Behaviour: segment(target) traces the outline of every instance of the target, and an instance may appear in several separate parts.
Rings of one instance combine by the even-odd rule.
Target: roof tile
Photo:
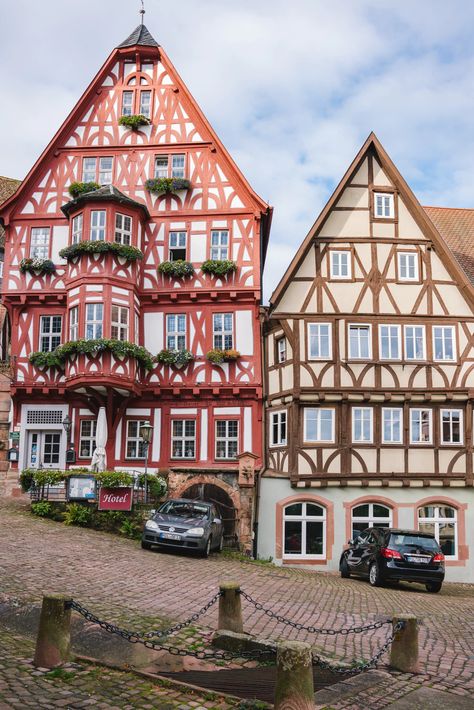
[[[474,286],[474,209],[467,209],[424,206],[424,210],[455,257],[462,269]]]

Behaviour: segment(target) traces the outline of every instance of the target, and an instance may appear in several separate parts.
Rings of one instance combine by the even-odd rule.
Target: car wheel
[[[342,578],[350,578],[350,573],[347,561],[344,557],[341,561],[340,566],[340,573]]]
[[[207,558],[209,555],[211,551],[212,543],[212,538],[210,535],[209,538],[207,540],[205,549],[202,552],[202,557]]]
[[[380,576],[379,568],[376,562],[373,562],[369,569],[369,583],[373,586],[380,586],[382,582]]]
[[[442,586],[442,583],[438,582],[431,582],[426,584],[426,590],[431,593],[437,593],[441,590]]]
[[[143,541],[141,543],[141,548],[145,550],[151,550],[152,546],[150,543]]]

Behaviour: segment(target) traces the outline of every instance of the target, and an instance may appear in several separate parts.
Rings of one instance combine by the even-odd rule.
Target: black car
[[[206,558],[212,550],[222,550],[223,544],[223,525],[213,504],[206,502],[187,499],[175,499],[166,501],[151,515],[150,519],[146,521],[143,532],[141,545],[143,549],[149,549],[153,547],[182,549],[197,552]]]
[[[372,586],[379,586],[386,581],[402,581],[424,583],[428,592],[440,592],[445,574],[444,556],[438,543],[432,535],[418,531],[383,528],[368,528],[359,534],[358,538],[349,541],[349,548],[343,551],[340,560],[339,569],[342,577],[358,576],[367,577]]]

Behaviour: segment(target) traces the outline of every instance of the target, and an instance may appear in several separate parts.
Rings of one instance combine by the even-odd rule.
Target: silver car
[[[186,499],[171,499],[162,504],[145,523],[141,544],[142,548],[148,550],[155,546],[159,548],[176,549],[183,549],[199,553],[202,557],[207,557],[212,550],[222,551],[223,545],[223,525],[213,504],[205,502]]]

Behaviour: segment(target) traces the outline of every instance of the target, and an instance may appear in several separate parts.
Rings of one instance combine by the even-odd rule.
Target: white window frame
[[[79,338],[79,306],[74,306],[69,309],[69,341],[77,341]]]
[[[96,447],[96,437],[97,419],[81,419],[80,422],[79,445],[78,458],[83,459],[90,459]],[[83,434],[83,423],[90,423],[91,427],[90,434]],[[83,442],[87,442],[90,452],[89,454],[83,454],[82,450]]]
[[[79,213],[73,218],[71,231],[72,237],[72,244],[76,244],[82,241],[83,235],[83,227],[84,217],[83,213]]]
[[[187,317],[185,313],[178,314],[166,314],[166,349],[171,350],[185,350],[187,343]]]
[[[58,314],[52,315],[40,315],[39,351],[43,352],[51,352],[61,344],[62,336],[62,315]],[[54,330],[53,331],[53,326],[57,324],[59,318],[59,332]],[[48,347],[43,349],[43,342],[48,343]],[[54,346],[53,344],[53,340],[59,340]],[[45,330],[46,323],[50,326]]]
[[[186,260],[187,252],[187,232],[182,230],[173,230],[169,232],[168,242],[168,246],[169,256],[170,261],[176,261],[172,256],[172,252],[175,250],[184,250],[184,260]]]
[[[451,325],[445,326],[437,325],[433,325],[432,332],[433,360],[439,362],[453,362],[457,360],[456,335],[455,326]],[[442,331],[442,345],[443,357],[436,357],[436,331],[437,329]],[[452,357],[445,357],[446,349],[446,342],[445,335],[446,331],[451,331]]]
[[[391,528],[393,520],[393,509],[391,508],[385,503],[375,500],[372,502],[362,502],[353,504],[351,510],[351,538],[354,539],[354,523],[364,523],[365,528],[375,527],[377,523],[387,523],[386,527]],[[368,516],[354,515],[354,509],[363,505],[369,505],[369,511]],[[386,508],[389,514],[386,516],[376,516],[374,513],[374,505],[378,505]]]
[[[335,409],[322,407],[318,408],[305,407],[303,416],[304,422],[304,430],[303,434],[305,443],[335,443]],[[331,437],[328,439],[323,439],[321,436],[321,412],[331,412]],[[316,413],[315,417],[316,423],[316,438],[312,439],[308,439],[308,422],[309,416],[312,412]]]
[[[418,529],[420,529],[420,523],[429,523],[433,524],[434,530],[434,535],[439,545],[440,543],[439,533],[441,524],[454,524],[454,539],[455,555],[445,555],[446,560],[458,560],[458,510],[452,505],[434,502],[432,503],[426,503],[418,508],[417,509]],[[435,508],[435,513],[433,517],[419,517],[419,511],[426,507],[431,507]],[[445,518],[440,515],[440,508],[447,507],[452,509],[455,514],[453,518]]]
[[[381,433],[382,443],[392,445],[398,445],[403,443],[403,407],[382,407],[382,414]],[[400,436],[398,440],[393,439],[394,424],[393,417],[393,413],[398,413],[399,417],[399,425]],[[390,420],[389,424],[392,437],[391,439],[385,439],[385,414],[390,412]]]
[[[401,328],[402,326],[395,324],[379,324],[379,359],[386,361],[400,361],[402,358]],[[383,351],[383,345],[382,341],[383,337],[383,328],[396,329],[397,333],[397,345],[398,353],[396,357],[392,355],[392,336],[389,332],[388,338],[389,356],[384,356]]]
[[[88,183],[89,182],[95,182],[97,177],[97,158],[88,156],[83,158],[82,165],[82,182]]]
[[[151,117],[152,95],[152,91],[148,89],[143,89],[145,90],[140,90],[140,97],[139,114],[144,116],[150,119]],[[144,101],[145,96],[148,100]]]
[[[347,332],[348,334],[348,360],[357,360],[364,361],[371,360],[373,356],[372,349],[372,325],[364,323],[349,323]],[[351,330],[356,328],[361,329],[368,329],[368,348],[369,352],[367,356],[363,355],[354,355],[351,351]],[[361,343],[360,336],[358,336],[358,351],[360,352],[361,348],[360,345]]]
[[[424,325],[404,325],[404,356],[405,360],[412,362],[419,361],[426,361],[426,329]],[[423,337],[423,357],[408,357],[407,338],[407,331],[417,329],[417,327],[421,329]]]
[[[106,226],[107,222],[106,215],[106,210],[92,210],[90,214],[90,241],[105,241],[106,235]]]
[[[186,172],[186,153],[179,153],[173,154],[159,155],[155,155],[154,172],[154,176],[156,179],[165,178],[185,178]],[[164,162],[166,159],[166,165],[162,165],[158,167],[157,162],[160,161]]]
[[[352,254],[350,250],[329,250],[330,260],[330,278],[333,280],[352,280]],[[345,257],[346,261],[344,270],[347,273],[343,273],[343,264],[342,257]]]
[[[240,423],[239,419],[223,419],[219,418],[215,420],[215,460],[236,460],[239,453],[239,435]],[[224,444],[225,450],[225,456],[218,456],[218,443]],[[231,435],[229,432],[230,424],[237,424],[237,433]],[[223,436],[218,433],[219,425],[224,423],[225,431]],[[230,453],[230,448],[234,448],[235,445],[235,454]]]
[[[394,219],[394,193],[386,192],[378,192],[374,191],[373,196],[373,216],[377,219]],[[381,202],[381,210],[379,213],[379,199]]]
[[[440,411],[440,440],[441,444],[447,446],[462,447],[464,444],[464,413],[463,409],[457,408],[442,408]],[[459,442],[452,441],[453,425],[453,421],[452,417],[453,413],[459,414],[459,424],[460,438]],[[450,413],[450,418],[449,422],[450,428],[450,440],[444,440],[443,421],[443,413]]]
[[[352,421],[352,443],[357,444],[368,444],[373,443],[373,407],[356,407],[352,407],[351,419]],[[368,413],[369,431],[369,438],[364,438],[356,439],[356,427],[357,413],[361,413],[361,425],[362,437],[364,432],[364,426]]]
[[[308,360],[328,360],[332,359],[332,323],[308,323]],[[327,336],[328,340],[328,350],[327,355],[323,354],[315,355],[312,346],[312,342],[314,339],[317,341],[319,353],[323,350],[321,346],[322,340],[321,328],[327,328],[328,330]]]
[[[412,251],[397,251],[398,269],[398,281],[403,282],[419,282],[419,253]],[[413,265],[414,275],[410,276],[411,265],[406,262],[410,259],[413,259]]]
[[[229,259],[229,229],[211,229],[210,240],[210,260],[225,260]]]
[[[416,446],[428,446],[432,445],[433,439],[433,410],[429,408],[424,407],[422,408],[410,408],[409,412],[410,438],[410,444]],[[429,441],[418,441],[414,440],[413,435],[413,421],[415,413],[419,413],[423,412],[429,412]],[[421,432],[421,417],[420,419],[420,434]]]
[[[49,259],[50,237],[51,231],[49,227],[32,227],[30,237],[30,258]]]
[[[288,414],[287,410],[280,410],[270,413],[270,422],[269,443],[270,447],[279,447],[287,445],[288,427]]]
[[[145,460],[145,449],[143,440],[140,433],[140,429],[144,424],[149,423],[148,420],[143,420],[127,419],[125,449],[125,458],[129,460]],[[135,447],[135,454],[129,453],[129,443]],[[130,433],[130,425],[137,425],[136,429],[136,433]]]
[[[282,364],[286,362],[287,358],[287,341],[285,336],[282,336],[276,339],[277,355],[277,360],[278,364]]]
[[[129,308],[122,305],[112,304],[111,309],[111,334],[110,336],[112,340],[127,341],[129,340]],[[122,321],[122,316],[125,315],[125,322]],[[114,336],[114,329],[116,329],[116,332]]]
[[[101,302],[85,303],[85,323],[84,338],[87,340],[92,340],[104,337],[103,332],[104,310],[104,304]],[[93,335],[90,338],[87,333],[89,327],[91,327]],[[98,317],[98,313],[99,309],[101,313],[101,318]],[[91,311],[92,317],[88,318]],[[88,310],[92,307],[92,311]]]
[[[115,242],[124,245],[130,245],[132,238],[133,220],[131,216],[125,214],[119,213],[115,213],[115,225],[114,238]]]
[[[133,115],[134,105],[134,90],[125,90],[122,94],[121,109],[122,113],[120,114],[123,116],[129,116]]]
[[[224,351],[234,349],[234,344],[235,340],[234,335],[234,318],[233,313],[213,313],[213,348]],[[231,328],[226,327],[226,320],[228,321],[230,316],[231,322]],[[215,324],[220,320],[221,322],[221,329]],[[228,344],[230,338],[230,345]]]
[[[308,500],[306,501],[298,501],[288,503],[282,511],[283,519],[282,544],[282,555],[283,559],[326,559],[327,531],[327,508],[317,501]],[[322,542],[322,554],[292,553],[285,552],[285,523],[288,522],[301,522],[301,549],[305,551],[307,535],[306,531],[308,522],[321,522],[323,531]],[[316,505],[324,511],[322,516],[316,516],[306,515],[307,505]],[[302,515],[286,515],[286,509],[291,506],[297,504],[302,504]]]
[[[97,182],[101,185],[110,185],[113,180],[113,156],[103,156],[99,158],[98,171],[98,178]],[[110,161],[110,166],[104,167],[105,161]]]
[[[171,419],[171,459],[176,460],[197,460],[197,423],[196,419]],[[177,456],[173,454],[173,445],[176,440],[182,443],[182,453],[185,455]],[[186,434],[186,423],[190,422],[192,422],[194,426],[194,434],[191,436]],[[186,448],[187,442],[193,442],[193,456],[186,455]],[[182,423],[182,433],[175,435],[174,428],[175,423]]]

